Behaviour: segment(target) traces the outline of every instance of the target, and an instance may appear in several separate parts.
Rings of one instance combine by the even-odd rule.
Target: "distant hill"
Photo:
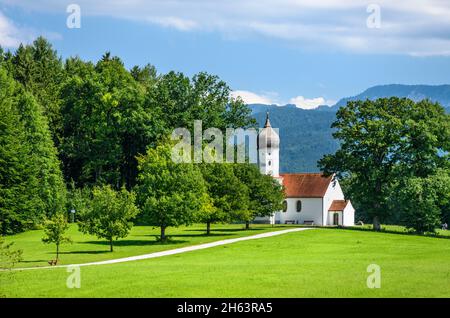
[[[395,84],[375,86],[370,88],[358,95],[341,99],[337,104],[331,107],[323,106],[313,110],[304,110],[290,104],[284,106],[257,104],[248,105],[261,128],[264,124],[266,112],[269,111],[272,126],[280,129],[281,146],[280,157],[280,172],[318,172],[317,162],[324,154],[333,153],[338,149],[338,142],[333,139],[331,125],[335,118],[335,113],[338,108],[345,105],[349,100],[372,99],[395,96],[408,98],[417,101],[427,98],[444,106],[450,113],[450,85],[431,86],[427,85],[400,85]]]
[[[434,102],[438,102],[450,112],[450,85],[438,85],[434,86],[430,85],[411,85],[391,84],[389,85],[381,85],[372,87],[357,95],[352,97],[347,97],[340,100],[338,102],[333,108],[337,108],[346,105],[347,101],[354,100],[364,100],[368,99],[373,100],[378,98],[395,96],[400,97],[406,97],[417,102],[427,98]]]

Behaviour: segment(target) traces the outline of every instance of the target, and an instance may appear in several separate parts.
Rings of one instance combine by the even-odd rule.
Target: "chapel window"
[[[287,201],[285,199],[283,202],[283,212],[286,212],[288,207]]]
[[[301,212],[302,208],[302,201],[300,200],[298,200],[296,204],[296,210],[297,212]]]

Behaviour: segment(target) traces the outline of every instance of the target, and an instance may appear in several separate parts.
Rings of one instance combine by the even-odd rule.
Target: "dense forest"
[[[138,155],[145,155],[148,148],[154,148],[177,127],[192,129],[194,120],[202,120],[203,130],[213,126],[222,129],[229,127],[253,127],[256,123],[250,115],[250,111],[242,100],[231,98],[229,86],[216,76],[201,72],[190,78],[174,71],[162,75],[150,64],[143,67],[136,66],[127,71],[121,59],[106,52],[96,64],[73,56],[63,61],[45,38],[40,37],[30,45],[22,45],[13,52],[0,50],[0,206],[1,232],[5,234],[32,228],[57,212],[67,212],[73,207],[73,202],[82,189],[108,185],[115,190],[125,189],[129,191],[135,187],[138,175]]]

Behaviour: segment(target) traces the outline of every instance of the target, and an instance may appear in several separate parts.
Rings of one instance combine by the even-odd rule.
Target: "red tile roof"
[[[334,200],[331,205],[329,209],[329,211],[343,211],[347,205],[348,201],[346,200]]]
[[[285,188],[285,193],[286,197],[320,198],[324,196],[333,176],[325,177],[320,173],[296,173],[292,174],[290,173],[288,174],[280,174],[283,180],[283,184]]]

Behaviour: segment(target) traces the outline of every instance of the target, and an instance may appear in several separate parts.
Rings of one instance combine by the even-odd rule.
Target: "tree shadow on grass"
[[[132,246],[147,246],[160,245],[179,244],[187,242],[186,240],[168,240],[163,242],[156,240],[155,235],[151,235],[155,238],[154,242],[153,240],[123,240],[115,241],[114,240],[113,245],[117,247]],[[109,242],[105,241],[85,241],[87,242],[83,242],[83,244],[93,244],[97,245],[108,246],[109,248]]]
[[[214,233],[206,234],[206,232],[202,231],[205,233],[195,234],[179,234],[169,235],[169,237],[190,237],[194,238],[197,237],[201,238],[208,237],[212,237],[229,236],[233,234]]]
[[[114,247],[140,246],[144,246],[167,245],[172,245],[181,244],[189,241],[184,240],[175,240],[171,239],[164,241],[160,241],[156,240],[156,236],[152,235],[155,237],[155,241],[147,240],[119,240],[113,242]],[[110,253],[109,248],[109,241],[85,241],[80,244],[87,244],[103,246],[106,248],[104,250],[72,251],[68,251],[60,252],[60,254],[89,254],[93,255],[106,253],[104,254]]]
[[[202,232],[204,233],[194,234],[178,234],[168,235],[166,236],[174,238],[179,237],[193,237],[191,238],[200,237],[198,238],[209,237],[228,236],[233,235],[231,234],[225,233],[227,234],[221,233],[211,233],[208,235],[207,236],[206,231],[198,230],[198,231],[198,232]],[[147,235],[139,235],[137,236],[155,237],[156,239],[157,235],[152,234],[149,234]],[[188,231],[197,231],[197,230],[185,230]]]
[[[233,235],[231,234],[225,234],[221,232],[234,232],[253,231],[261,231],[265,229],[261,228],[255,228],[249,227],[251,228],[247,230],[243,227],[244,228],[230,229],[212,229],[211,232],[210,236],[220,236]],[[188,229],[184,231],[201,232],[205,232],[205,230],[199,229]],[[205,233],[204,236],[207,236]],[[200,235],[195,235],[198,236]]]
[[[60,254],[90,254],[94,255],[99,254],[103,254],[110,253],[109,250],[99,250],[95,251],[70,251],[60,252]]]

